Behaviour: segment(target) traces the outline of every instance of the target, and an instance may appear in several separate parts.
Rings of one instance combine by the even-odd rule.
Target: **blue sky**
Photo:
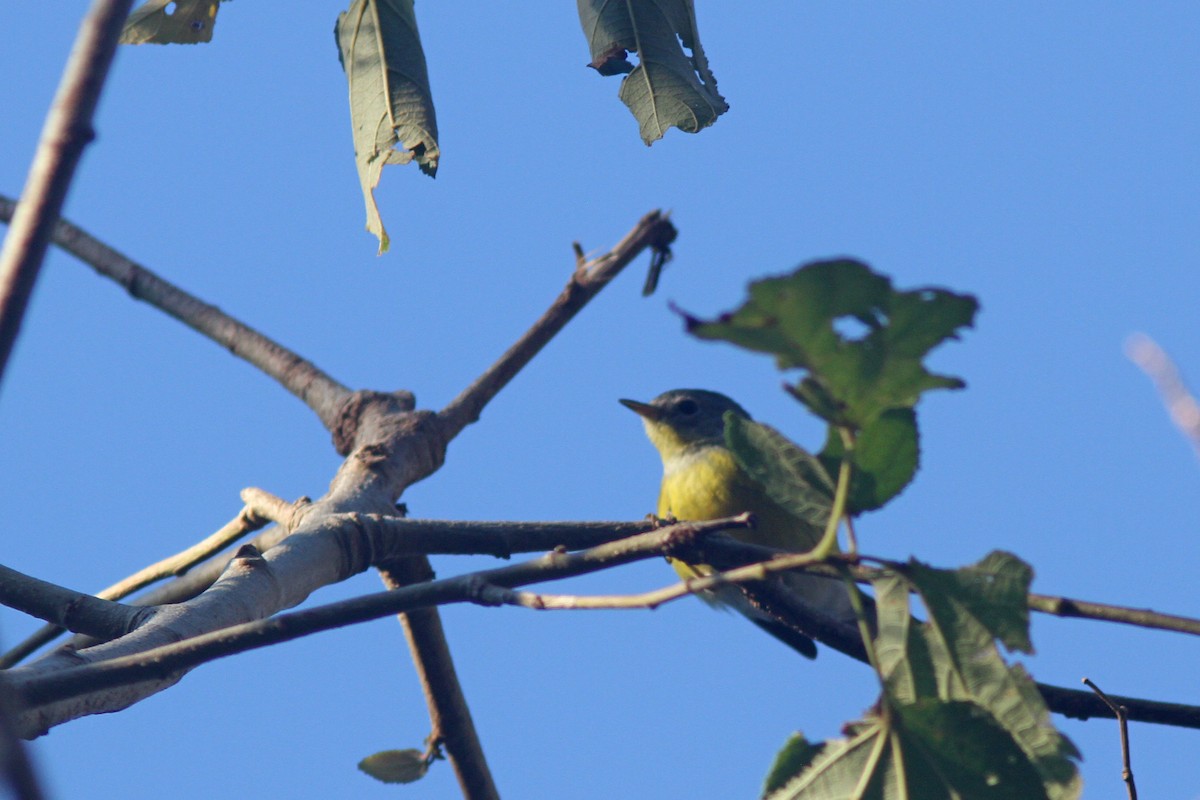
[[[573,265],[570,243],[606,250],[650,208],[669,208],[681,234],[657,296],[640,297],[644,260],[606,290],[452,444],[444,469],[405,494],[413,516],[472,519],[637,519],[653,509],[660,466],[636,419],[615,401],[688,385],[723,391],[803,444],[818,446],[821,428],[784,395],[769,359],[689,339],[667,302],[707,315],[738,305],[747,281],[834,254],[858,256],[905,288],[937,284],[980,297],[978,327],[934,354],[934,369],[965,377],[967,390],[932,395],[920,406],[924,468],[902,497],[858,525],[864,551],[957,567],[1004,547],[1035,566],[1034,590],[1194,615],[1198,462],[1121,346],[1134,330],[1152,334],[1199,382],[1200,142],[1200,7],[1190,3],[701,4],[700,34],[730,111],[710,129],[644,146],[612,80],[595,75],[573,10],[567,4],[421,3],[417,8],[438,111],[443,157],[436,182],[411,167],[387,169],[377,199],[394,243],[382,259],[364,228],[341,72],[331,33],[338,5],[285,15],[269,3],[224,4],[210,46],[121,49],[65,214],[153,270],[274,337],[354,388],[414,390],[421,406],[438,409],[498,356],[556,296]],[[51,253],[0,395],[0,502],[10,521],[3,563],[74,588],[96,589],[213,531],[239,510],[238,490],[252,484],[288,498],[322,494],[339,461],[314,416],[266,377],[59,253]],[[874,699],[872,675],[830,651],[808,664],[736,617],[683,601],[651,613],[446,609],[444,619],[494,774],[505,797],[752,797],[777,747],[793,729],[828,738]],[[382,787],[356,772],[355,762],[380,748],[419,746],[429,724],[397,623],[387,619],[210,664],[129,711],[65,724],[32,746],[53,797],[239,796],[443,798],[455,792],[446,764],[411,788]],[[1085,675],[1111,693],[1200,704],[1191,672],[1195,645],[1177,636],[1035,617],[1036,657],[1023,659],[1038,680],[1075,687]],[[7,7],[0,59],[0,192],[17,194],[84,2]],[[1144,796],[1199,797],[1194,732],[1132,725],[1134,769]],[[1082,751],[1089,797],[1121,796],[1118,735],[1112,722],[1060,722]],[[650,562],[554,587],[565,592],[632,592],[669,583],[666,565]],[[321,603],[381,588],[370,572],[311,597]],[[489,558],[442,558],[434,563],[443,576],[492,565]],[[35,624],[4,612],[0,636],[12,643]]]

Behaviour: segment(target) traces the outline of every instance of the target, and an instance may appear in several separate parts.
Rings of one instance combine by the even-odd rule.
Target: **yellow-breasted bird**
[[[695,389],[678,389],[661,394],[649,403],[623,399],[619,401],[642,417],[646,433],[660,454],[664,469],[656,513],[659,518],[673,517],[680,520],[704,520],[733,516],[749,510],[756,516],[755,529],[731,532],[734,537],[750,543],[798,552],[809,551],[823,535],[821,520],[802,519],[772,500],[763,487],[741,469],[724,439],[724,416],[727,412],[750,421],[750,416],[738,403],[719,393]],[[855,618],[845,587],[837,580],[799,573],[787,573],[782,576],[786,586],[838,622],[850,622]],[[759,626],[809,658],[816,656],[814,642],[753,606],[735,586],[720,589],[705,599],[737,609]],[[685,579],[713,573],[713,567],[671,559],[672,566]]]

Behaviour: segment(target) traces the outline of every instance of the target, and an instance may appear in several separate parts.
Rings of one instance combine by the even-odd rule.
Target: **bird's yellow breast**
[[[756,529],[735,534],[738,538],[757,544],[801,552],[812,547],[817,538],[815,529],[776,504],[758,484],[742,472],[728,449],[716,445],[691,449],[664,460],[664,470],[657,510],[658,517],[674,517],[681,520],[706,520],[735,515],[747,511],[756,515]]]

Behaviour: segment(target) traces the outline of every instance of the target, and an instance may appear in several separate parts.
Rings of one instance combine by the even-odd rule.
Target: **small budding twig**
[[[1123,705],[1116,705],[1094,682],[1085,677],[1082,682],[1094,691],[1098,697],[1112,710],[1118,721],[1119,725],[1122,754],[1122,780],[1126,783],[1130,800],[1137,800],[1137,791],[1131,766],[1127,724],[1128,709]]]

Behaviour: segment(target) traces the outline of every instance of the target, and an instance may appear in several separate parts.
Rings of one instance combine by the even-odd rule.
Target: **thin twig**
[[[346,516],[379,541],[379,558],[388,560],[407,555],[489,555],[507,559],[515,554],[545,551],[560,546],[570,550],[582,549],[649,530],[654,524],[646,521],[608,522],[468,521],[400,518],[373,514],[353,514]],[[1028,603],[1031,610],[1061,617],[1082,618],[1133,625],[1140,627],[1200,635],[1200,620],[1184,616],[1059,596],[1029,593]],[[716,537],[705,540],[705,563],[714,562],[716,566],[736,566],[796,555],[791,552],[738,541],[731,538]],[[861,583],[869,580],[869,572],[861,568],[853,572]],[[776,569],[791,569],[787,564]]]
[[[578,265],[572,277],[557,299],[532,327],[490,367],[441,411],[438,416],[446,432],[446,440],[452,439],[467,425],[475,422],[486,405],[578,312],[626,266],[644,250],[650,248],[657,253],[666,250],[675,237],[676,230],[662,211],[653,211],[644,216],[630,232],[608,253]],[[577,260],[581,251],[577,249]]]
[[[53,230],[53,242],[91,267],[98,273],[120,284],[135,298],[144,301],[182,322],[273,378],[317,414],[326,428],[332,430],[342,401],[350,395],[350,390],[308,361],[214,306],[204,302],[171,283],[67,221],[62,219]],[[0,220],[16,219],[25,203],[16,206],[10,198],[0,195]]]
[[[1113,712],[1118,720],[1122,755],[1122,779],[1126,784],[1130,800],[1137,800],[1137,792],[1131,764],[1127,722],[1128,710],[1125,706],[1117,705],[1090,679],[1085,677],[1082,682],[1093,690],[1100,698]]]
[[[165,677],[208,661],[327,630],[419,608],[466,602],[493,605],[510,601],[506,590],[526,584],[566,578],[654,556],[673,546],[672,541],[690,528],[694,535],[711,535],[734,520],[719,520],[705,523],[685,523],[573,553],[555,552],[521,564],[428,582],[225,628],[135,654],[31,677],[18,685],[26,702],[35,705],[97,691],[103,688]],[[1117,696],[1114,701],[1127,708],[1127,719],[1200,729],[1200,707]],[[1115,716],[1113,710],[1092,693],[1044,684],[1036,684],[1051,711],[1080,719]],[[704,588],[711,581],[728,580],[728,573],[691,584],[694,589]],[[763,574],[756,569],[744,570],[741,574],[756,579],[774,568],[763,564]]]
[[[1130,336],[1126,343],[1126,355],[1155,383],[1171,419],[1200,455],[1200,404],[1185,385],[1178,369],[1162,348],[1149,336],[1139,333]]]
[[[278,527],[270,528],[248,542],[261,552],[268,550],[278,544],[294,529],[303,513],[311,503],[310,498],[302,497],[291,504],[261,490],[252,487],[243,490],[241,494],[242,499],[253,513],[276,523]],[[130,601],[130,605],[144,607],[183,602],[199,595],[217,580],[235,555],[231,549],[223,555],[203,563],[171,581]],[[68,640],[63,646],[77,650],[97,644],[100,640],[84,635],[77,635]]]
[[[1061,597],[1030,593],[1027,598],[1031,610],[1062,617],[1083,618],[1113,622],[1196,635],[1200,635],[1200,620],[1143,609],[1139,609]]]
[[[92,121],[132,0],[96,0],[82,22],[52,105],[46,119],[22,194],[22,202],[16,212],[0,252],[0,379],[3,375],[14,344],[77,165],[85,147],[95,136]]]
[[[675,235],[675,229],[660,211],[648,213],[609,253],[589,262],[577,263],[571,279],[553,304],[516,343],[437,415],[443,446],[455,438],[467,425],[475,422],[486,405],[575,315],[629,263],[647,247],[664,254]],[[405,615],[401,619],[430,710],[433,725],[441,734],[467,800],[488,800],[498,797],[458,681],[437,610],[431,608]],[[415,576],[432,575],[427,558],[421,556],[398,560],[382,573],[386,585],[401,586]],[[581,249],[576,245],[577,260]]]
[[[95,597],[105,600],[120,600],[149,585],[170,577],[182,575],[196,565],[213,556],[250,532],[260,529],[273,520],[258,514],[253,507],[246,505],[236,517],[216,532],[191,547],[148,566],[108,587],[96,593]],[[66,630],[63,626],[50,624],[42,627],[0,657],[0,669],[11,668]],[[259,490],[246,490],[259,493],[251,496],[263,506],[274,507],[274,500],[287,509],[292,506]],[[91,635],[96,635],[96,630],[90,630]],[[124,629],[116,635],[124,634]]]
[[[96,662],[28,676],[14,676],[14,685],[26,703],[34,706],[94,692],[109,687],[165,678],[212,660],[331,629],[416,609],[454,603],[473,602],[494,606],[495,600],[482,590],[491,586],[510,588],[531,583],[568,578],[660,555],[682,531],[691,536],[701,536],[732,528],[749,527],[748,515],[730,519],[682,523],[575,553],[553,552],[519,564],[413,585],[210,631],[178,642]]]

